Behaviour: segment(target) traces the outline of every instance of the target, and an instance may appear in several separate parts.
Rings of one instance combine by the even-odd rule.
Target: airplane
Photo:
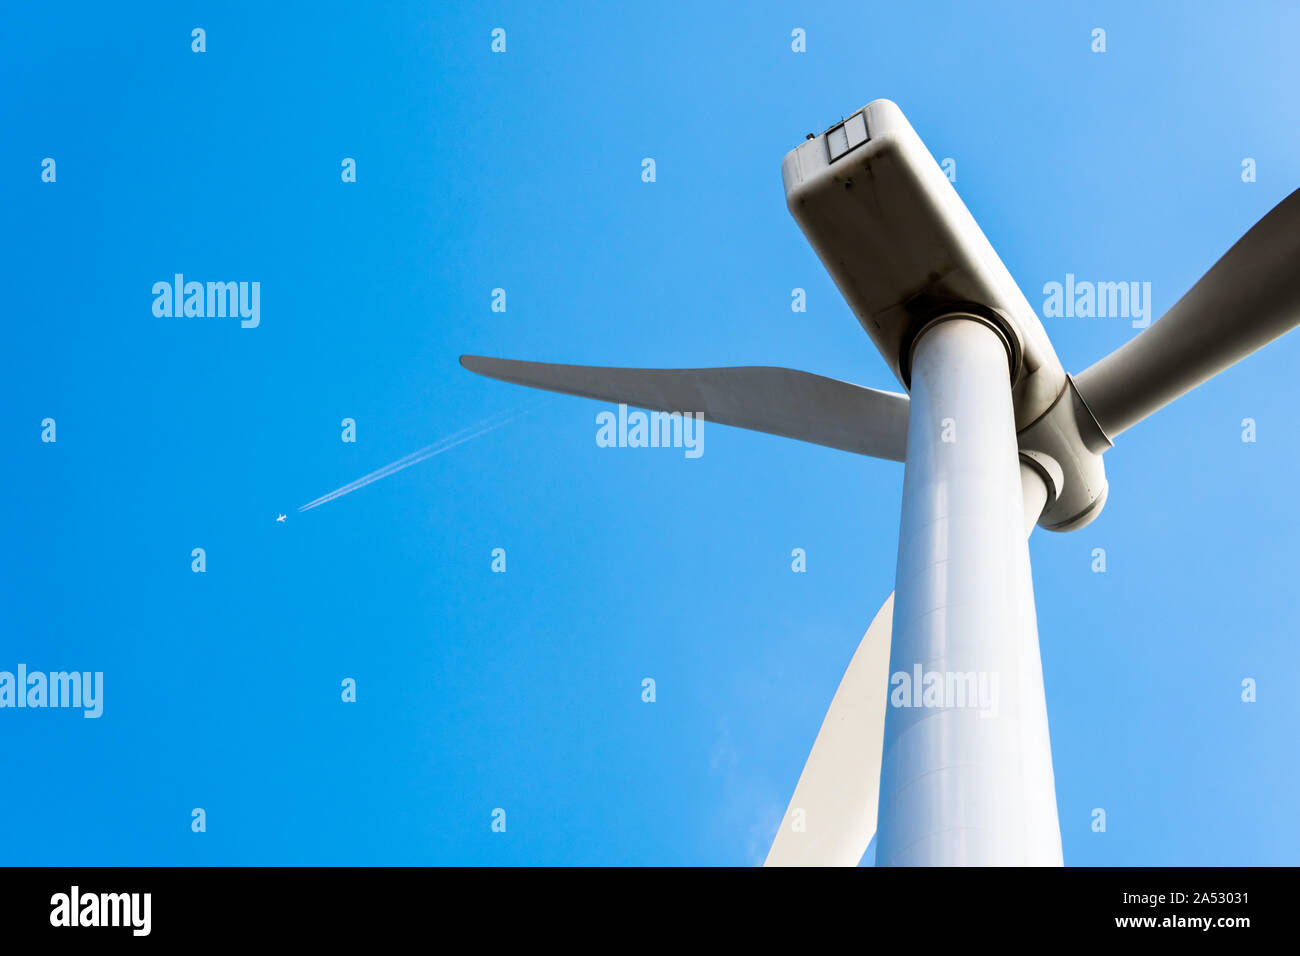
[[[277,515],[276,521],[279,523],[285,523],[287,515],[282,513]]]

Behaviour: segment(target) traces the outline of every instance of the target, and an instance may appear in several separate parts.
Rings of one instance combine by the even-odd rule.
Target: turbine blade
[[[906,395],[881,391],[801,371],[771,367],[745,367],[689,369],[633,369],[553,364],[467,355],[460,358],[462,366],[481,375],[542,389],[665,412],[703,413],[705,420],[790,438],[887,460],[904,461],[909,403]]]
[[[1297,189],[1260,220],[1157,322],[1074,378],[1077,389],[1103,431],[1111,439],[1170,402],[1300,324],[1300,193]]]
[[[885,716],[887,700],[894,596],[892,592],[869,626],[842,679],[814,743],[779,830],[766,859],[764,866],[857,866],[865,852],[876,829]]]

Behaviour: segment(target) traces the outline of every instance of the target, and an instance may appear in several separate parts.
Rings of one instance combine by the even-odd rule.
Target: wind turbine
[[[1256,224],[1157,322],[1076,376],[1066,374],[1039,319],[938,165],[895,103],[879,99],[786,155],[782,169],[788,207],[857,318],[909,394],[886,392],[784,368],[756,367],[671,370],[585,367],[463,355],[466,369],[508,382],[654,410],[704,412],[705,419],[905,463],[895,590],[872,621],[836,692],[766,861],[770,865],[856,865],[875,833],[880,865],[1061,865],[1062,855],[1027,540],[1034,525],[1060,532],[1082,527],[1099,515],[1108,493],[1102,455],[1120,433],[1300,323],[1300,191],[1291,194]]]

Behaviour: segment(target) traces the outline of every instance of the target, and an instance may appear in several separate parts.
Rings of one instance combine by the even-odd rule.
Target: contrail
[[[441,453],[498,428],[536,409],[541,403],[535,403],[522,409],[504,412],[476,424],[467,427],[433,444],[418,450],[299,507],[298,512],[305,512]]]

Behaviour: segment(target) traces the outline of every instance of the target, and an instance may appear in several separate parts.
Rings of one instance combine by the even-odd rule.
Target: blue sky
[[[707,426],[704,455],[596,446],[596,403],[555,396],[525,418],[303,515],[295,507],[469,424],[522,406],[535,395],[461,370],[460,353],[646,367],[777,364],[885,388],[898,388],[784,208],[779,163],[787,150],[878,96],[896,100],[935,155],[957,160],[957,189],[1035,306],[1050,280],[1151,281],[1157,316],[1300,180],[1295,7],[1283,4],[718,4],[678,9],[615,6],[283,4],[28,5],[8,12],[1,38],[0,177],[7,271],[6,347],[0,351],[1,519],[7,528],[0,581],[0,669],[103,671],[103,718],[56,710],[2,710],[4,864],[748,864],[762,860],[844,666],[893,582],[902,466],[762,435]],[[1094,525],[1067,536],[1036,531],[1031,545],[1065,859],[1071,865],[1295,863],[1298,514],[1284,496],[1300,465],[1295,393],[1300,337],[1288,336],[1124,435],[1107,457],[1110,501]],[[180,272],[193,279],[261,282],[261,322],[153,316],[151,286]],[[1045,319],[1066,369],[1077,372],[1135,334],[1125,319]],[[791,548],[807,550],[807,574],[790,572]],[[807,289],[807,313],[790,312],[791,288]],[[507,30],[507,53],[489,51],[492,28]],[[1258,680],[1258,702],[1240,702],[1244,677]],[[1090,52],[1092,28],[1107,30],[1107,53]],[[357,160],[357,183],[340,182],[342,158]],[[507,574],[489,571],[495,547],[507,549]],[[357,680],[357,703],[340,701],[342,678]],[[191,833],[192,808],[205,808],[208,832]],[[790,52],[793,28],[807,30],[807,53]],[[1240,441],[1244,417],[1257,420],[1258,442]],[[356,419],[357,443],[339,440],[344,417]],[[1107,833],[1090,831],[1094,807],[1107,810]],[[1256,159],[1258,181],[1241,182],[1242,158]],[[57,443],[39,440],[45,417],[57,420]],[[207,52],[191,52],[192,28],[206,29]],[[657,182],[641,182],[642,158],[656,159]],[[642,678],[657,681],[657,702],[641,702]],[[41,182],[42,158],[56,159],[57,181]],[[489,309],[495,287],[507,289],[507,312]],[[207,572],[190,571],[194,547],[206,549]],[[1107,573],[1090,571],[1096,547],[1107,549]],[[495,807],[508,812],[504,835],[489,828]]]

